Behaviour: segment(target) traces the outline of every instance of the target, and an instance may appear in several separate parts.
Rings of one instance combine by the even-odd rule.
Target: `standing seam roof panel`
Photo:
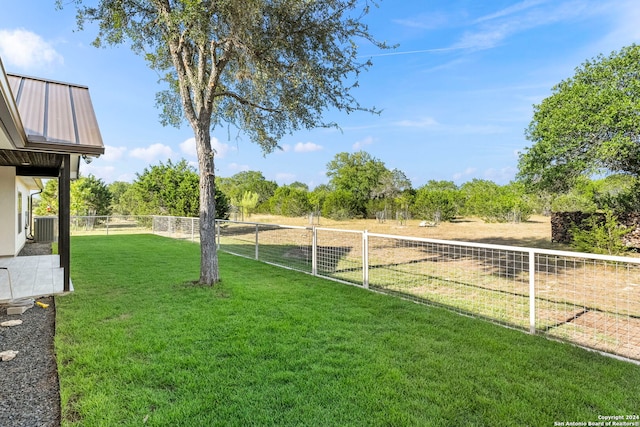
[[[91,99],[88,91],[80,89],[72,86],[71,91],[74,102],[75,110],[75,116],[77,121],[78,141],[79,144],[88,145],[100,145],[95,142],[97,141],[101,143],[101,139],[97,120],[93,112]]]
[[[45,116],[45,83],[41,81],[22,79],[17,82],[22,82],[22,86],[19,92],[16,90],[13,95],[18,97],[17,102],[24,128],[28,137],[33,135],[45,138],[44,120]]]
[[[75,122],[72,109],[68,86],[64,86],[56,83],[47,83],[48,91],[47,102],[45,138],[49,141],[77,144],[74,122]]]

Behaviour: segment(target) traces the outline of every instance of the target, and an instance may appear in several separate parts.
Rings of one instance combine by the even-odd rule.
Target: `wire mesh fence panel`
[[[536,328],[547,335],[576,343],[588,347],[640,360],[640,265],[627,259],[602,259],[570,255],[539,254],[536,259]]]
[[[310,228],[262,224],[257,225],[258,231],[258,260],[309,273],[312,273],[312,252],[313,230]]]
[[[317,275],[340,280],[359,285],[363,285],[363,232],[359,231],[340,230],[336,229],[316,228],[316,251]]]
[[[218,240],[219,248],[224,251],[229,253],[251,258],[255,258],[256,248],[256,224],[250,223],[238,223],[229,221],[217,220],[217,224]]]
[[[72,235],[101,234],[126,234],[147,233],[152,230],[152,222],[153,220],[151,216],[124,215],[114,215],[112,216],[72,216],[70,219],[70,230]]]
[[[199,241],[199,218],[189,217],[153,216],[153,232],[156,234],[168,237],[179,239],[195,241]]]
[[[441,305],[458,312],[487,318],[500,323],[527,329],[529,322],[528,254],[521,251],[467,246],[452,242],[448,243],[381,235],[369,234],[369,286],[377,289],[394,292],[418,301]]]

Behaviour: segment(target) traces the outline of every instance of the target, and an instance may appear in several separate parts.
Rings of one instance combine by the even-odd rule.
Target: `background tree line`
[[[366,218],[407,219],[408,217],[432,222],[449,221],[462,216],[476,216],[487,222],[514,222],[525,221],[534,213],[544,214],[553,211],[574,211],[593,212],[605,209],[631,209],[635,204],[636,179],[632,176],[616,174],[599,179],[580,178],[569,191],[557,193],[541,190],[532,191],[519,180],[502,186],[489,180],[477,179],[458,185],[451,181],[429,181],[416,189],[402,171],[388,169],[383,162],[363,150],[353,153],[338,153],[327,166],[328,183],[311,189],[300,181],[283,186],[266,179],[260,171],[244,171],[229,177],[216,177],[216,217],[246,219],[253,213],[265,213],[293,217],[306,216],[313,212],[322,216],[335,219]],[[198,216],[199,206],[198,173],[184,160],[174,163],[170,160],[145,168],[132,183],[119,181],[107,184],[92,175],[73,181],[71,189],[72,215],[147,215]],[[34,211],[36,215],[57,214],[57,180],[48,180],[40,197],[40,202]]]

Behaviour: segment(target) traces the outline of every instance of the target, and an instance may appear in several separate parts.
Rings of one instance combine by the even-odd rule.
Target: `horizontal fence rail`
[[[449,309],[461,313],[490,320],[496,323],[561,340],[635,360],[640,360],[640,259],[466,242],[450,241],[371,233],[364,231],[216,220],[216,241],[220,250],[267,263]],[[150,232],[165,236],[199,242],[199,219],[162,216],[111,216],[107,217],[71,217],[72,234]]]

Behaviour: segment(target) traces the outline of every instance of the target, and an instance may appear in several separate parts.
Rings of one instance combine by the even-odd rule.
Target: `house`
[[[58,251],[64,291],[70,291],[70,180],[77,178],[82,159],[88,159],[104,154],[104,147],[88,89],[84,86],[6,73],[0,59],[0,261],[4,260],[6,264],[21,251],[31,233],[31,213],[32,193],[42,188],[42,178],[59,179]],[[10,279],[4,281],[0,273],[0,294]],[[18,274],[8,270],[8,274]]]

